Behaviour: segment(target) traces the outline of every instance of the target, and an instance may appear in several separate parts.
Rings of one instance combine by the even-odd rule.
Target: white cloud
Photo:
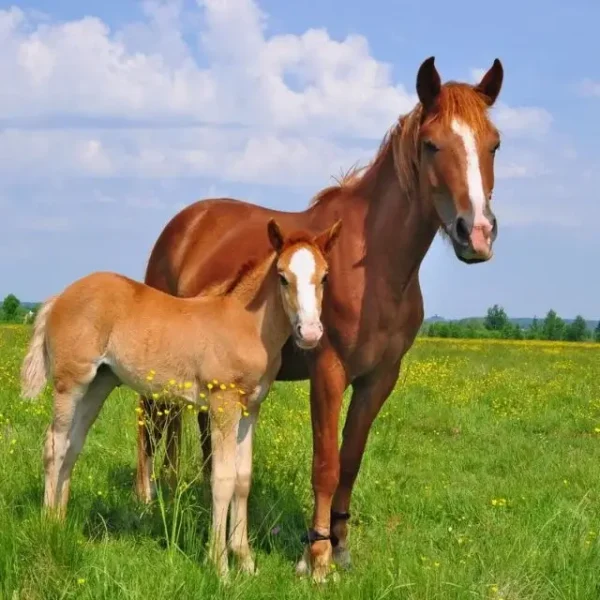
[[[86,17],[81,20],[55,24],[38,22],[16,7],[0,13],[0,40],[3,50],[0,60],[0,76],[11,83],[10,93],[0,96],[0,111],[12,117],[33,117],[59,115],[112,118],[150,119],[157,123],[176,119],[193,120],[211,124],[225,123],[300,131],[329,131],[378,138],[398,114],[409,109],[416,99],[402,86],[392,84],[390,68],[371,57],[366,38],[352,35],[343,41],[333,41],[325,30],[309,30],[300,36],[292,35],[264,36],[264,16],[252,0],[205,0],[200,3],[204,19],[203,28],[196,33],[203,56],[209,59],[209,67],[201,68],[192,47],[184,42],[181,31],[181,7],[179,2],[148,2],[144,5],[148,20],[113,32],[98,18]],[[293,90],[288,83],[290,77],[301,81],[301,90]]]
[[[502,133],[514,136],[520,136],[544,134],[548,132],[553,121],[552,116],[547,110],[537,107],[510,107],[500,99],[496,103],[493,110],[494,121]],[[470,79],[472,84],[479,83],[488,69],[482,68],[472,68],[470,71]],[[502,87],[506,88],[506,79]]]
[[[552,116],[548,111],[542,108],[534,107],[511,107],[499,101],[497,105],[494,109],[494,121],[500,131],[506,134],[517,136],[544,134],[549,131],[552,121]]]
[[[301,34],[268,35],[267,17],[253,0],[200,0],[193,14],[184,13],[181,0],[149,0],[143,3],[144,19],[113,31],[95,16],[64,22],[16,8],[0,11],[0,78],[11,83],[0,97],[0,111],[7,126],[0,132],[0,186],[26,179],[32,173],[58,181],[84,177],[106,180],[133,178],[160,181],[166,178],[204,177],[223,182],[288,185],[316,189],[330,182],[330,177],[371,158],[386,130],[418,101],[414,92],[393,81],[391,66],[372,57],[367,40],[358,34],[334,41],[325,29],[310,29]],[[499,102],[494,117],[503,133],[515,137],[547,132],[552,118],[543,108],[510,107]],[[535,164],[515,158],[499,167],[499,178],[526,177],[541,171]],[[112,197],[108,193],[98,201],[106,202]]]
[[[600,97],[600,82],[593,80],[589,78],[585,78],[581,83],[579,87],[581,94],[585,96],[593,96]]]

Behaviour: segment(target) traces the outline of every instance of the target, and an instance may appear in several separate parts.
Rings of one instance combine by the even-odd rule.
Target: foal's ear
[[[500,92],[502,86],[504,73],[502,64],[499,59],[495,59],[492,66],[485,74],[478,85],[474,87],[484,98],[488,106],[492,106],[495,102]]]
[[[438,72],[435,66],[435,57],[431,56],[422,63],[417,74],[416,88],[419,99],[425,110],[429,111],[435,104],[441,89],[441,80]]]
[[[315,239],[315,242],[324,254],[327,255],[333,247],[339,235],[341,228],[342,222],[340,218],[334,225],[327,230],[318,235]]]
[[[268,223],[268,234],[270,242],[272,246],[276,252],[280,252],[284,244],[284,238],[280,228],[278,224],[274,219],[270,219]]]

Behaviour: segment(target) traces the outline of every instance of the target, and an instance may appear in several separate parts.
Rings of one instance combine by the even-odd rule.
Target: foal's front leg
[[[232,551],[237,555],[241,569],[246,572],[255,573],[255,563],[252,556],[248,540],[248,499],[251,486],[252,470],[253,437],[259,411],[259,405],[254,406],[240,422],[237,438],[236,475],[235,488],[231,511],[229,545]]]
[[[226,530],[228,509],[235,489],[237,435],[240,417],[240,410],[235,397],[230,393],[224,393],[211,402],[211,423],[212,467],[211,481],[213,504],[212,526],[209,556],[221,577],[226,578],[229,573],[226,538]]]

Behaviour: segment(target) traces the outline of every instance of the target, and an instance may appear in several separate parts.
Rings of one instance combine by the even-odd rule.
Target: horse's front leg
[[[231,393],[217,394],[216,399],[211,399],[211,425],[212,467],[211,482],[213,505],[212,525],[209,556],[215,566],[220,577],[227,578],[229,572],[226,539],[228,510],[235,489],[236,477],[236,455],[237,437],[240,418],[240,409],[236,399]]]
[[[334,350],[326,345],[311,362],[311,378],[310,399],[313,441],[312,483],[315,503],[313,517],[313,524],[307,535],[308,547],[296,569],[298,574],[303,574],[310,570],[315,581],[323,581],[326,577],[330,567],[332,552],[330,540],[330,514],[333,498],[339,478],[338,424],[343,394],[347,384],[346,374],[342,364]]]
[[[350,567],[350,556],[347,546],[348,520],[352,490],[359,471],[370,429],[378,413],[394,387],[398,378],[400,362],[392,365],[381,366],[353,383],[353,392],[343,432],[343,440],[340,453],[340,480],[334,497],[331,514],[331,538],[335,563],[344,568]]]

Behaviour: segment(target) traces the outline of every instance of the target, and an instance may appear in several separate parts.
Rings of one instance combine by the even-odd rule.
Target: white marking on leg
[[[454,133],[462,139],[466,153],[466,170],[467,188],[474,215],[474,226],[489,225],[489,221],[484,215],[484,210],[486,202],[483,186],[483,182],[481,173],[477,146],[473,132],[471,128],[463,122],[453,119],[451,126]]]

